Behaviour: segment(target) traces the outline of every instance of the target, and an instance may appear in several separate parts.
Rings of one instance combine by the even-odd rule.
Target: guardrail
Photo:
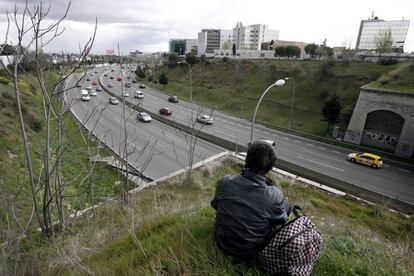
[[[400,211],[411,214],[414,213],[414,206],[397,198],[393,198],[358,186],[309,169],[284,160],[278,159],[276,162],[276,167],[314,181],[324,185],[336,188],[350,194],[381,204],[391,207]],[[231,151],[239,152],[248,150],[246,146],[237,144],[237,142],[229,141],[200,130],[194,134],[199,138],[218,145]],[[125,101],[126,105],[138,111],[147,113],[156,120],[172,127],[191,134],[191,127],[172,120],[158,114],[151,112],[129,102],[130,101]],[[99,79],[99,83],[105,92],[114,97],[123,100],[120,96],[116,95],[105,86],[103,85],[102,76]]]

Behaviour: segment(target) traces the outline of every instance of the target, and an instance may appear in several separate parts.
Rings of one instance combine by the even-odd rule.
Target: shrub
[[[9,83],[9,79],[8,79],[4,77],[0,76],[0,82],[1,84],[8,85]]]
[[[38,117],[35,113],[31,112],[29,112],[27,118],[28,126],[29,124],[30,128],[36,132],[38,132],[42,129],[43,125],[43,122]]]
[[[222,61],[223,59],[223,62],[226,62],[230,59],[227,57],[223,57]]]
[[[402,73],[398,70],[392,70],[394,71],[390,71],[388,74],[388,76],[392,78],[393,79],[397,79],[401,74]]]
[[[379,63],[382,65],[391,65],[398,64],[398,60],[390,58],[382,58]]]
[[[391,79],[390,78],[388,75],[385,75],[381,76],[378,80],[382,86],[383,85],[384,85],[390,82]]]
[[[414,63],[410,65],[409,66],[408,68],[410,72],[414,72]]]

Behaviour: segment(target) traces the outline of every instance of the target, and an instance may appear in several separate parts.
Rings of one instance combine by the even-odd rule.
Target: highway
[[[149,123],[144,123],[136,120],[136,111],[126,107],[125,111],[127,120],[126,126],[127,132],[127,141],[128,163],[140,171],[149,178],[156,179],[181,169],[187,167],[189,163],[189,151],[188,136],[186,139],[186,134],[159,122],[153,120]],[[97,96],[90,96],[90,101],[81,101],[81,89],[85,89],[86,86],[92,86],[95,90],[95,86],[90,84],[93,80],[97,80],[98,73],[89,81],[85,81],[81,88],[74,88],[67,92],[66,99],[71,102],[71,111],[87,128],[105,144],[120,156],[124,156],[124,148],[123,113],[122,103],[115,105],[108,104],[109,95],[104,92],[97,92]],[[200,161],[224,151],[224,149],[210,143],[198,140],[194,156],[194,162]],[[68,82],[68,87],[73,86],[76,80],[73,76]]]
[[[351,163],[345,159],[350,150],[289,134],[256,124],[255,131],[255,139],[270,139],[276,141],[278,158],[332,177],[378,193],[392,198],[396,198],[414,206],[414,170],[412,166],[385,160],[384,168],[376,169],[359,164]],[[169,103],[167,95],[148,87],[142,89],[138,87],[138,83],[133,83],[131,88],[125,88],[129,93],[131,97],[125,97],[126,100],[139,105],[146,110],[156,113],[162,107],[169,107],[173,110],[170,119],[188,125],[191,117],[192,104],[181,100],[177,103]],[[213,112],[214,124],[202,126],[202,131],[207,132],[221,138],[247,146],[250,136],[251,123],[245,120],[227,115],[223,113],[193,104],[193,117],[200,113],[208,115]],[[121,95],[121,81],[116,81],[116,77],[120,75],[119,67],[113,72],[107,70],[108,77],[100,76],[105,87],[110,82],[115,86],[110,90],[117,95]],[[134,99],[132,93],[137,90],[144,92],[144,99]],[[115,79],[110,79],[111,75]]]

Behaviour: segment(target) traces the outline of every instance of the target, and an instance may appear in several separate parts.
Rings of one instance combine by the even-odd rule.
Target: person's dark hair
[[[258,141],[257,142],[253,142],[250,146],[247,151],[247,155],[245,161],[245,168],[252,172],[256,174],[265,175],[269,171],[270,171],[275,164],[276,158],[276,154],[274,148],[266,142]]]

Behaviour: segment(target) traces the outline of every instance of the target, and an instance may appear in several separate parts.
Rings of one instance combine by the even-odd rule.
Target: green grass
[[[414,63],[403,64],[391,71],[382,75],[378,80],[369,83],[369,87],[374,88],[380,88],[399,91],[402,92],[407,92],[414,93]]]
[[[217,163],[197,170],[192,184],[185,182],[185,176],[179,176],[144,190],[132,197],[130,206],[121,209],[116,203],[107,204],[96,210],[94,216],[85,216],[81,218],[67,230],[66,234],[49,242],[41,241],[25,250],[26,257],[19,260],[26,265],[20,272],[35,271],[40,274],[52,275],[61,274],[132,275],[262,275],[259,270],[236,263],[216,248],[212,237],[215,212],[209,205],[213,196],[216,182],[225,173],[235,174],[239,172],[239,166],[228,160],[223,163]],[[321,230],[324,240],[323,251],[314,269],[313,275],[413,275],[414,271],[413,254],[414,250],[414,220],[388,210],[382,206],[371,205],[348,197],[339,197],[308,187],[277,179],[276,184],[283,192],[289,202],[302,206],[305,212]]]
[[[340,95],[342,100],[344,119],[340,125],[341,129],[345,131],[359,93],[359,88],[398,67],[398,65],[380,65],[373,63],[345,63],[339,62],[299,61],[279,60],[281,61],[264,60],[256,61],[240,60],[224,62],[220,59],[214,59],[205,64],[196,64],[192,66],[192,82],[193,100],[204,105],[238,116],[251,118],[259,98],[266,88],[278,79],[288,77],[294,78],[296,83],[292,120],[292,128],[298,130],[322,136],[326,136],[326,123],[322,121],[320,111],[325,99],[334,93]],[[288,127],[291,99],[294,81],[290,80],[282,87],[275,87],[266,95],[260,107],[257,119],[263,121],[283,127]],[[157,79],[163,70],[167,73],[170,82],[165,87],[159,84],[155,87],[169,94],[175,94],[184,99],[189,99],[188,76],[188,66],[164,66],[157,68]]]

